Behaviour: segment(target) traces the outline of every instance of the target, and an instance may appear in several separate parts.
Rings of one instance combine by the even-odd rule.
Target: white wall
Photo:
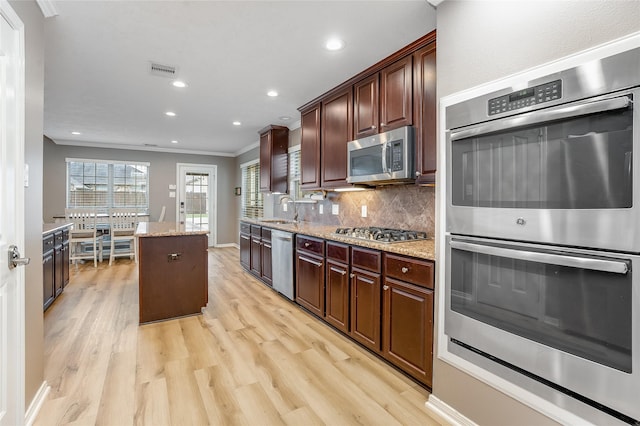
[[[437,56],[438,94],[439,98],[549,62],[640,30],[640,2],[633,0],[611,1],[465,1],[447,0],[439,5],[437,19]],[[550,419],[441,360],[434,358],[434,379],[433,392],[435,396],[479,424],[504,425],[542,425],[552,423]],[[438,291],[444,287],[438,283]]]

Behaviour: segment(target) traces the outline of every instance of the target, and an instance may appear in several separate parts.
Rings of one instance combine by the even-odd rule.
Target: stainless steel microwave
[[[414,181],[415,177],[414,146],[414,129],[410,125],[349,142],[347,146],[348,162],[348,173],[347,182],[354,184],[362,184],[379,185],[400,183]]]

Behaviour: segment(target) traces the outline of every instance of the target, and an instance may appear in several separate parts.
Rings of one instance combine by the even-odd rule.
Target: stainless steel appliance
[[[428,239],[426,232],[409,230],[396,229],[377,227],[355,227],[351,228],[345,227],[335,229],[335,234],[352,238],[368,240],[385,243],[394,243]]]
[[[414,143],[414,130],[410,125],[396,129],[347,143],[348,164],[348,173],[347,182],[355,184],[363,184],[378,185],[408,182],[415,181]]]
[[[294,267],[293,248],[294,242],[292,233],[274,229],[272,232],[272,283],[274,289],[289,299],[294,301]]]
[[[625,421],[639,421],[640,411],[640,283],[633,270],[640,265],[640,159],[640,113],[633,103],[640,97],[640,48],[496,92],[447,107],[447,166],[445,327],[450,351],[482,365],[510,379],[516,373],[544,384],[540,395],[556,403],[567,396]]]

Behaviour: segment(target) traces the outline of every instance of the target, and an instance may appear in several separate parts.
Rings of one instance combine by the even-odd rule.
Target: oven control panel
[[[488,100],[488,115],[490,116],[516,110],[530,106],[558,99],[562,97],[562,80],[557,80],[514,92]]]

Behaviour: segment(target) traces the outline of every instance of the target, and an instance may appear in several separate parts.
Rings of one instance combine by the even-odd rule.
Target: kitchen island
[[[139,243],[139,322],[144,323],[174,318],[189,315],[198,314],[208,301],[208,285],[207,276],[208,266],[207,253],[208,231],[188,225],[165,222],[141,222],[135,233]]]

